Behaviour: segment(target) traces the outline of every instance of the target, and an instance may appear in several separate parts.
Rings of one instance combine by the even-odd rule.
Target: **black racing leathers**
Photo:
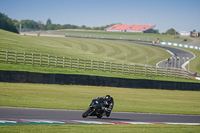
[[[111,96],[111,99],[108,101],[105,100],[105,97],[98,97],[97,100],[102,103],[102,109],[106,111],[106,116],[109,117],[112,110],[114,106],[114,100]]]

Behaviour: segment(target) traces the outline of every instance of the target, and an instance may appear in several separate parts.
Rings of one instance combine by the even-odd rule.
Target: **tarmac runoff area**
[[[185,115],[165,114],[161,114],[143,113],[139,113],[119,112],[112,112],[111,116],[109,118],[105,117],[99,119],[95,117],[92,117],[82,118],[82,115],[83,111],[77,110],[68,110],[46,109],[26,108],[6,107],[0,107],[0,126],[3,125],[50,125],[54,124],[59,125],[84,125],[105,124],[167,124],[188,125],[200,125],[200,115]]]

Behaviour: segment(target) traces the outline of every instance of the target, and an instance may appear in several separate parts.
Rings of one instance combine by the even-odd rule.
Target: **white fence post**
[[[112,72],[112,62],[110,62],[110,72]]]
[[[128,73],[130,76],[130,64],[128,64]]]
[[[6,63],[8,63],[8,51],[6,51]]]
[[[147,74],[147,66],[145,64],[145,77]]]
[[[63,57],[63,69],[65,66],[65,57]]]
[[[42,56],[40,52],[40,66],[42,66]]]
[[[48,66],[50,66],[50,55],[48,55]]]
[[[93,70],[93,60],[91,60],[91,70]]]
[[[26,53],[24,51],[24,64],[26,64]]]
[[[55,56],[55,65],[57,68],[57,56]]]
[[[86,70],[86,60],[84,60],[84,70]]]
[[[32,64],[34,67],[34,54],[32,52]]]
[[[117,65],[117,74],[118,72],[118,63]]]
[[[155,66],[155,76],[159,75],[157,73],[157,66]]]
[[[15,62],[17,65],[17,60],[18,54],[19,53],[15,52]]]
[[[104,61],[104,73],[106,70],[106,61]]]
[[[98,72],[100,67],[99,65],[100,65],[98,60]]]
[[[77,67],[79,70],[80,63],[80,59],[77,59]]]
[[[70,56],[70,68],[72,68],[72,58]]]
[[[124,63],[122,63],[122,74],[124,74]]]

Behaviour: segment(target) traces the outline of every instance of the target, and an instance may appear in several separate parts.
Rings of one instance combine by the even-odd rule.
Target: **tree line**
[[[1,29],[9,31],[16,33],[19,33],[16,27],[15,22],[17,21],[13,20],[6,15],[0,12],[0,29]]]
[[[21,29],[25,31],[42,30],[52,30],[67,29],[79,29],[94,30],[103,30],[107,28],[108,27],[112,26],[114,24],[98,27],[88,27],[84,25],[80,26],[69,24],[63,24],[65,25],[57,24],[53,24],[50,18],[46,21],[46,24],[44,24],[40,21],[37,22],[33,20],[21,20],[18,24],[18,28],[20,23],[21,25]]]
[[[30,20],[29,19],[25,20],[17,21],[19,20],[14,20],[10,18],[6,15],[0,12],[0,29],[1,29],[17,33],[25,31],[31,31],[46,30],[50,30],[67,29],[78,29],[95,30],[103,30],[111,26],[115,24],[113,24],[104,26],[96,27],[88,27],[84,25],[80,26],[69,24],[63,24],[65,25],[57,24],[53,24],[50,18],[48,20],[47,18],[46,24],[43,24],[42,21],[38,21]]]
[[[5,30],[17,33],[21,32],[30,31],[47,30],[51,30],[68,29],[78,29],[95,30],[104,30],[109,27],[115,24],[105,25],[107,26],[93,27],[88,27],[84,25],[80,26],[69,24],[63,24],[65,25],[57,24],[53,24],[50,18],[48,20],[47,18],[46,24],[43,24],[42,21],[37,21],[37,22],[33,20],[25,20],[17,21],[19,20],[14,20],[10,18],[6,15],[0,12],[0,29],[4,29]],[[179,34],[174,30],[176,29],[171,28],[164,33],[166,34],[171,34],[169,35]],[[158,30],[150,29],[144,32],[147,33],[159,33],[159,31]]]

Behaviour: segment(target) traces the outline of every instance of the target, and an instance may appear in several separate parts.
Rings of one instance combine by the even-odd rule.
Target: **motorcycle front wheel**
[[[86,118],[91,111],[91,109],[89,107],[82,115],[83,118]]]

